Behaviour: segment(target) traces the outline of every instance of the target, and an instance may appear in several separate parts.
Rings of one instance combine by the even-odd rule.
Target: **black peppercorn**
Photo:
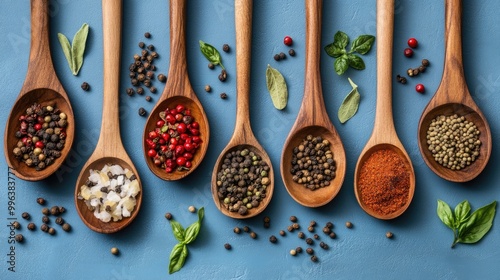
[[[27,226],[28,230],[32,230],[31,231],[36,229],[36,225],[33,223],[29,223]]]
[[[148,50],[153,51],[154,49],[154,45],[150,44],[152,45],[148,45],[147,48]]]
[[[225,242],[224,247],[226,250],[231,250],[232,246],[228,243],[226,243]]]
[[[69,232],[71,229],[71,227],[68,223],[64,223],[62,226],[62,228],[64,231]]]
[[[228,44],[224,44],[222,48],[224,52],[228,53],[230,50],[230,48]]]
[[[171,220],[172,218],[172,214],[169,212],[168,211],[165,215],[165,217],[167,220]]]
[[[282,60],[286,59],[286,54],[282,52],[279,53],[280,60]]]
[[[234,233],[239,234],[241,231],[239,227],[235,227],[233,230]]]
[[[298,220],[296,216],[291,216],[290,219],[290,221],[294,223],[298,221],[296,220]]]
[[[64,219],[61,217],[57,217],[55,221],[55,223],[59,225],[63,225],[64,223]]]
[[[126,93],[130,96],[134,95],[135,92],[133,88],[127,88]]]
[[[151,36],[150,32],[145,32],[144,35],[145,38],[150,38]]]
[[[289,232],[293,232],[294,230],[293,226],[291,225],[287,227],[287,229]]]
[[[141,48],[144,48],[145,47],[145,43],[143,42],[139,42],[138,46]]]
[[[272,243],[276,243],[277,241],[277,240],[276,236],[272,235],[271,235],[269,239],[270,242]]]
[[[320,247],[325,250],[327,250],[329,247],[326,243],[322,242],[320,242]]]
[[[386,233],[386,237],[390,239],[391,238],[393,237],[393,233],[389,231]]]
[[[299,246],[294,250],[298,253],[302,253],[303,250],[302,247]]]
[[[299,232],[298,235],[298,237],[302,239],[306,237],[305,236],[304,232]]]
[[[244,232],[249,232],[250,230],[251,229],[247,226],[244,226],[243,229]]]
[[[309,226],[308,229],[309,232],[314,232],[314,227],[313,226]]]
[[[155,51],[154,50],[151,54],[152,58],[157,58],[159,57],[159,54]],[[148,61],[153,61],[151,60],[153,59],[149,60],[149,59],[148,57]]]
[[[140,107],[138,111],[138,113],[141,117],[142,116],[146,115],[147,112],[146,111],[143,107]]]
[[[87,82],[83,82],[81,85],[81,87],[84,91],[88,91],[90,88],[89,84]]]
[[[62,206],[60,206],[59,209],[59,213],[61,214],[66,212],[66,208]]]
[[[317,262],[318,260],[317,256],[316,255],[312,255],[314,256],[311,256],[311,261],[313,262]]]
[[[156,93],[157,91],[156,87],[152,86],[149,88],[149,89],[151,93]]]
[[[18,242],[22,243],[24,240],[24,238],[22,234],[19,234],[15,235],[15,240]]]
[[[145,99],[148,103],[149,102],[152,100],[151,95],[150,97],[149,95],[145,97]]]
[[[210,69],[214,69],[215,67],[213,63],[208,63],[208,68]]]
[[[141,87],[140,87],[136,88],[136,90],[137,94],[142,95],[144,94],[144,89]]]
[[[266,216],[266,218],[265,216],[263,220],[264,222],[265,223],[269,223],[270,221],[270,217]]]
[[[314,242],[312,238],[308,238],[307,237],[306,242],[308,245],[312,245]]]
[[[296,54],[294,50],[295,49],[290,49],[288,53],[289,53],[290,56],[295,56]]]
[[[315,252],[314,251],[313,249],[309,247],[309,248],[306,249],[306,253],[310,255],[311,255]]]
[[[22,218],[28,220],[30,219],[30,217],[29,213],[25,212],[22,213]]]
[[[166,82],[167,79],[165,75],[163,74],[159,74],[157,77],[158,81],[162,82],[162,83]]]
[[[429,60],[425,59],[422,60],[422,65],[426,67],[430,65],[430,64]]]
[[[287,233],[283,230],[280,230],[279,234],[282,236],[285,236],[286,234]]]
[[[313,237],[314,239],[318,240],[320,238],[318,234],[314,234]]]
[[[270,223],[266,223],[264,222],[263,226],[264,224],[264,228],[269,228],[270,227]]]
[[[42,222],[46,224],[50,222],[50,220],[48,216],[43,216],[42,218]]]
[[[332,239],[336,238],[336,236],[335,232],[332,231],[329,235],[330,238]]]
[[[352,228],[353,226],[353,224],[352,223],[348,221],[348,222],[345,223],[345,226],[348,228]]]
[[[275,54],[274,56],[274,60],[279,61],[280,59],[280,55],[279,54]]]
[[[425,72],[426,68],[427,67],[422,65],[418,67],[419,72],[423,72],[421,73]]]
[[[228,95],[227,97],[227,94],[224,92],[220,94],[220,98],[223,99],[227,99]]]
[[[323,233],[328,234],[332,231],[331,230],[329,227],[325,226],[323,229]]]
[[[257,234],[254,232],[250,232],[250,236],[252,239],[256,239],[257,238]]]
[[[54,206],[50,209],[50,213],[55,216],[59,215],[60,214],[59,209],[59,207],[58,206]]]
[[[50,235],[54,235],[56,232],[54,228],[50,227],[48,230],[48,232]]]
[[[294,229],[299,229],[300,227],[301,226],[297,223],[293,223],[292,226]]]
[[[317,221],[312,220],[309,225],[311,227],[315,227],[317,223],[315,222]]]
[[[12,225],[15,229],[19,229],[20,227],[20,223],[18,221],[14,221],[12,224]]]
[[[42,224],[40,228],[43,232],[48,232],[49,228],[48,225],[44,224]]]

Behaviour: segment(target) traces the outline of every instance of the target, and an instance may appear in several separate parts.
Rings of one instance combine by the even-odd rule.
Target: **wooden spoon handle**
[[[103,111],[100,137],[99,142],[107,143],[120,141],[121,144],[119,121],[119,81],[121,45],[122,15],[122,0],[102,0],[103,23],[104,67],[104,74]]]
[[[394,19],[394,0],[378,0],[377,3],[377,59],[377,93],[376,114],[375,118],[374,131],[385,132],[380,134],[389,136],[387,132],[391,133],[395,132],[392,110],[392,65],[393,43]]]
[[[237,71],[236,75],[237,83],[237,100],[235,128],[234,135],[240,135],[240,133],[251,133],[250,120],[249,105],[251,57],[252,19],[253,0],[235,0],[235,18],[236,40],[236,59]]]

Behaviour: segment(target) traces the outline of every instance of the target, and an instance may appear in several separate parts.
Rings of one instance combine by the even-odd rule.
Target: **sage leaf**
[[[181,243],[175,245],[171,252],[170,256],[169,269],[169,274],[175,273],[176,272],[180,270],[183,266],[188,255],[188,249],[186,245]]]
[[[335,71],[338,75],[342,75],[348,69],[349,65],[349,60],[347,55],[345,54],[336,59],[334,63],[334,67]]]
[[[459,227],[458,232],[458,242],[465,243],[475,243],[482,239],[487,232],[491,229],[492,223],[495,215],[496,209],[496,201],[480,208],[473,212],[467,220]]]
[[[468,201],[466,200],[464,200],[456,206],[454,210],[455,218],[457,224],[463,223],[468,217],[468,215],[471,209],[471,207]]]
[[[347,95],[344,99],[338,111],[338,116],[340,123],[344,123],[355,115],[358,109],[360,101],[360,95],[358,91],[358,87],[349,77],[348,80],[352,87],[352,89]]]
[[[334,36],[334,41],[333,43],[337,48],[341,49],[345,49],[347,46],[349,42],[349,38],[347,34],[341,31],[337,31],[337,32]]]
[[[346,53],[346,52],[345,48],[340,48],[336,45],[333,43],[331,43],[324,47],[325,50],[328,55],[332,57],[336,58]]]
[[[361,35],[355,39],[352,44],[350,52],[356,52],[363,55],[367,53],[371,48],[372,44],[374,43],[375,37],[372,35]]]
[[[71,51],[72,53],[71,49],[72,49],[68,39],[67,38],[64,34],[60,33],[58,33],[58,38],[64,54],[67,60],[70,69],[73,69],[73,61]]]
[[[185,238],[185,231],[181,224],[178,222],[174,220],[170,220],[170,224],[175,238],[180,242],[184,242]]]
[[[191,243],[195,240],[199,233],[201,226],[201,222],[203,218],[204,214],[204,209],[203,207],[198,210],[198,221],[197,221],[192,224],[187,228],[186,227],[185,233],[184,244],[186,244],[186,245]]]
[[[455,219],[451,210],[450,206],[445,202],[441,200],[438,200],[437,213],[438,217],[440,218],[442,222],[452,230],[456,228],[455,225]]]
[[[357,70],[361,70],[365,69],[365,65],[363,60],[362,59],[362,58],[357,55],[353,54],[347,54],[349,66]]]
[[[222,64],[221,57],[219,52],[216,48],[209,44],[204,42],[201,40],[199,40],[200,49],[202,53],[207,59],[210,62],[215,65],[220,65],[222,69],[225,69],[223,65]]]
[[[88,24],[84,23],[74,36],[72,43],[72,52],[73,68],[72,66],[73,75],[77,75],[79,71],[83,64],[83,59],[89,28]]]
[[[287,104],[288,96],[288,92],[286,82],[284,78],[280,72],[276,69],[268,65],[266,71],[266,80],[267,88],[270,94],[273,104],[276,109],[281,110],[285,108]]]

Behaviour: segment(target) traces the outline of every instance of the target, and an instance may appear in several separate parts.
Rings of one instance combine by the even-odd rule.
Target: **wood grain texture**
[[[44,179],[56,172],[64,162],[71,148],[74,139],[75,123],[74,116],[70,101],[55,72],[52,62],[49,40],[49,27],[48,0],[31,0],[31,42],[28,68],[25,80],[22,88],[11,110],[6,126],[4,136],[4,152],[6,159],[8,165],[17,177],[24,180],[32,181],[36,181]],[[54,105],[68,116],[68,125],[66,129],[67,135],[65,145],[61,153],[61,157],[55,160],[53,164],[42,170],[38,171],[15,158],[12,151],[19,139],[15,137],[15,133],[20,127],[19,117],[25,114],[27,108],[36,103],[46,106],[50,104]]]
[[[377,0],[377,100],[374,127],[371,135],[360,155],[356,165],[354,181],[354,191],[357,200],[363,210],[370,215],[376,218],[385,220],[395,218],[404,213],[410,204],[414,194],[415,186],[415,175],[412,163],[406,151],[398,137],[393,123],[392,106],[392,64],[393,42],[394,20],[394,0]],[[408,201],[405,206],[394,212],[388,215],[381,215],[365,205],[359,196],[358,183],[360,174],[360,170],[366,160],[376,151],[383,149],[390,149],[394,151],[403,159],[410,174],[410,183],[408,197]]]
[[[340,137],[330,120],[324,104],[321,81],[320,66],[321,33],[322,17],[322,6],[323,2],[320,0],[305,0],[306,12],[306,46],[305,69],[304,95],[300,109],[296,120],[285,142],[281,157],[281,162],[280,169],[282,178],[286,188],[291,197],[300,204],[307,207],[317,207],[325,205],[333,199],[341,189],[345,176],[346,164],[345,151]],[[294,182],[290,173],[293,150],[309,134],[329,140],[336,164],[336,177],[331,181],[329,186],[312,191],[300,184]]]
[[[200,133],[199,137],[203,140],[199,148],[193,156],[192,163],[192,167],[186,171],[176,171],[171,173],[167,173],[161,168],[155,165],[153,161],[148,157],[147,153],[149,149],[143,141],[143,148],[144,158],[150,171],[160,178],[164,180],[170,181],[182,179],[192,173],[201,163],[205,156],[209,144],[210,132],[208,120],[202,105],[198,99],[192,87],[188,76],[186,54],[186,42],[185,38],[186,26],[186,14],[187,0],[171,0],[169,3],[170,17],[170,62],[167,82],[163,92],[155,106],[150,113],[144,129],[143,139],[147,138],[149,131],[155,130],[157,120],[159,120],[159,113],[163,111],[167,108],[173,108],[179,104],[181,104],[190,109],[193,117],[200,125]]]
[[[236,41],[236,59],[237,71],[236,75],[237,89],[236,119],[234,131],[230,140],[219,156],[214,167],[212,174],[212,194],[216,207],[226,216],[237,219],[244,219],[253,217],[263,212],[270,202],[273,195],[275,182],[274,173],[271,160],[254,135],[251,128],[249,108],[250,86],[251,52],[252,25],[252,20],[253,0],[235,0],[235,19]],[[270,182],[266,189],[266,197],[260,202],[259,206],[248,210],[248,213],[244,216],[237,213],[228,211],[218,197],[217,174],[221,168],[226,154],[235,150],[241,150],[247,149],[261,156],[262,160],[266,162],[270,168],[268,175]]]
[[[101,128],[99,139],[94,151],[83,167],[78,177],[75,189],[74,199],[78,214],[86,226],[97,232],[104,233],[113,233],[121,230],[127,226],[134,220],[138,213],[142,204],[143,190],[139,175],[129,156],[123,146],[120,133],[119,110],[119,73],[120,67],[122,19],[122,0],[103,0],[102,5],[103,23],[104,57],[103,61],[104,73],[103,110]],[[136,175],[141,190],[136,197],[137,202],[135,207],[130,216],[119,221],[106,223],[101,221],[94,216],[93,211],[89,210],[83,200],[78,199],[80,188],[88,179],[91,169],[96,170],[100,170],[107,164],[117,164],[132,171]]]
[[[492,142],[490,128],[486,118],[473,100],[468,89],[465,78],[462,57],[462,39],[461,35],[462,27],[462,0],[446,0],[445,5],[445,57],[443,73],[441,82],[434,96],[429,102],[423,112],[419,122],[418,133],[418,140],[420,151],[425,162],[431,170],[443,179],[455,182],[464,182],[469,181],[477,177],[487,165],[491,154]],[[465,117],[468,121],[472,121],[477,127],[481,133],[479,138],[482,143],[479,156],[473,164],[459,171],[454,171],[441,165],[435,161],[431,153],[428,149],[427,141],[426,137],[429,126],[433,119],[440,115],[452,115],[457,114]]]

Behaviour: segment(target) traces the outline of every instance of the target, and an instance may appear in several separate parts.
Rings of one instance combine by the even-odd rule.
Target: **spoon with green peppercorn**
[[[235,0],[236,50],[237,80],[237,99],[235,129],[229,142],[223,150],[217,160],[212,175],[212,195],[217,208],[224,214],[230,217],[238,219],[250,218],[259,214],[266,208],[272,197],[274,189],[274,173],[271,161],[269,157],[254,135],[251,128],[249,106],[250,82],[251,47],[252,25],[252,18],[253,0]],[[224,197],[224,193],[232,193],[242,199],[238,201],[233,201],[228,197]],[[241,167],[238,162],[229,162],[237,157],[241,159]],[[226,165],[235,164],[228,167],[226,173],[222,167]]]
[[[76,182],[74,199],[77,211],[84,224],[94,231],[102,233],[114,233],[128,226],[136,218],[141,206],[143,189],[136,168],[125,150],[120,136],[119,101],[119,83],[122,24],[122,0],[102,0],[104,52],[103,59],[104,70],[103,75],[104,86],[103,93],[103,110],[100,135],[99,139],[94,151],[83,167]],[[130,216],[117,221],[104,222],[95,217],[93,211],[89,210],[84,201],[78,198],[82,187],[89,180],[90,170],[100,170],[107,164],[118,165],[133,172],[138,181],[140,191],[135,198],[136,200],[136,205]]]
[[[397,135],[394,124],[392,112],[392,62],[393,42],[394,20],[394,0],[377,0],[377,97],[375,118],[373,131],[358,159],[356,166],[354,178],[354,191],[358,202],[363,210],[373,217],[380,219],[392,219],[401,215],[408,207],[414,195],[415,183],[415,176],[411,160]],[[360,180],[362,167],[375,152],[386,149],[393,151],[401,160],[404,169],[409,176],[409,183],[406,202],[404,205],[388,214],[382,214],[375,211],[366,205],[360,194]],[[378,174],[369,174],[371,177],[367,179],[375,182]],[[393,176],[390,180],[396,182],[404,179]],[[388,164],[382,161],[377,164],[384,165]],[[391,172],[394,173],[392,170],[388,170],[390,176]]]
[[[469,181],[475,178],[483,171],[487,164],[491,155],[492,143],[490,128],[486,118],[474,101],[471,96],[465,80],[462,57],[461,21],[462,9],[462,0],[447,0],[445,6],[445,57],[443,74],[441,82],[434,96],[429,102],[423,112],[419,122],[418,133],[418,142],[421,154],[428,167],[436,174],[444,179],[455,182],[464,182]],[[459,170],[453,170],[440,164],[434,157],[428,147],[427,138],[427,132],[433,121],[437,117],[441,115],[450,116],[455,114],[466,117],[464,118],[474,124],[479,132],[479,140],[481,144],[477,158],[469,165]]]
[[[147,139],[149,131],[154,131],[160,114],[164,112],[167,108],[174,108],[179,104],[191,111],[191,117],[199,123],[199,136],[201,140],[200,146],[192,156],[190,168],[181,168],[172,172],[167,172],[162,168],[154,164],[154,162],[148,155],[149,147],[143,141],[143,153],[148,167],[155,175],[164,180],[170,181],[182,179],[192,173],[201,163],[206,153],[209,143],[209,139],[210,133],[208,120],[205,112],[192,87],[188,76],[186,54],[186,42],[185,38],[186,28],[186,0],[173,0],[169,2],[170,16],[170,62],[168,79],[163,92],[156,105],[152,110],[149,116],[144,129],[143,139]]]
[[[73,142],[75,126],[73,111],[69,99],[56,74],[52,62],[49,40],[49,14],[48,12],[49,0],[31,0],[31,43],[28,69],[24,84],[10,113],[5,130],[4,139],[4,153],[6,158],[7,164],[15,175],[23,180],[36,181],[45,179],[59,169],[70,151]],[[64,146],[60,152],[60,156],[51,164],[40,170],[36,170],[17,159],[12,150],[16,145],[20,139],[15,135],[21,122],[20,118],[25,116],[27,109],[35,103],[45,106],[50,106],[58,109],[65,114],[68,125],[65,129],[66,136]]]
[[[296,120],[285,142],[281,157],[281,174],[285,187],[292,198],[300,204],[307,207],[319,207],[324,205],[331,201],[341,189],[344,180],[346,168],[346,162],[345,151],[340,137],[328,116],[323,99],[321,82],[320,67],[321,28],[322,16],[322,0],[306,0],[306,44],[305,75],[304,94],[301,107]],[[295,150],[308,135],[316,137],[320,136],[323,141],[328,144],[333,156],[336,165],[335,176],[326,186],[312,190],[299,183],[294,181],[294,177],[290,172],[294,166],[292,162]]]

